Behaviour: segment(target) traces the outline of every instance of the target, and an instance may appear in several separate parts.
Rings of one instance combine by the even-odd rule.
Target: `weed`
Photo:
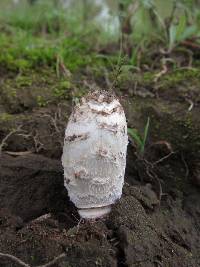
[[[70,81],[68,81],[64,80],[66,81],[61,81],[58,87],[56,87],[53,91],[53,93],[56,98],[63,99],[67,99],[69,97],[69,93],[68,93],[70,88],[71,88],[72,85],[71,85]]]
[[[169,52],[179,43],[190,37],[191,37],[195,34],[197,30],[196,25],[187,26],[186,23],[188,22],[186,21],[187,19],[185,14],[181,16],[178,24],[177,25],[171,24],[169,30],[169,46],[168,48]]]
[[[0,56],[0,65],[8,69],[22,73],[28,69],[50,66],[58,73],[57,63],[59,58],[68,70],[74,73],[88,66],[92,69],[102,68],[112,69],[114,83],[110,87],[115,87],[117,77],[122,70],[121,66],[118,61],[118,55],[119,41],[123,38],[123,46],[120,44],[120,54],[126,57],[126,67],[129,66],[133,73],[134,67],[140,70],[142,63],[146,68],[149,65],[148,58],[155,53],[155,47],[162,54],[160,50],[169,55],[178,47],[182,46],[184,41],[192,38],[192,43],[199,45],[199,38],[200,12],[197,4],[194,0],[186,1],[175,1],[137,0],[133,1],[129,0],[123,1],[108,1],[108,6],[113,15],[116,31],[115,33],[107,31],[96,20],[101,11],[101,7],[92,0],[88,6],[88,1],[77,1],[65,8],[51,0],[39,0],[33,5],[28,5],[25,1],[21,1],[15,8],[14,13],[12,3],[4,4],[10,1],[1,1],[0,6],[0,20],[1,24],[0,47],[1,51]],[[115,48],[107,51],[107,44]],[[128,31],[122,26],[127,26],[131,29]],[[116,26],[121,23],[121,31]],[[106,46],[106,52],[101,52]],[[125,25],[127,22],[131,25]]]
[[[132,128],[128,128],[128,133],[131,139],[133,139],[133,141],[135,141],[137,149],[138,149],[140,155],[143,155],[144,153],[146,142],[149,130],[150,122],[150,118],[148,117],[144,130],[143,136],[141,135],[140,134],[137,129]]]
[[[12,120],[12,115],[11,115],[7,113],[1,113],[0,116],[0,122],[7,122],[11,120]]]
[[[42,96],[38,95],[36,99],[37,103],[39,107],[46,107],[48,105],[48,101],[46,101],[46,99]]]

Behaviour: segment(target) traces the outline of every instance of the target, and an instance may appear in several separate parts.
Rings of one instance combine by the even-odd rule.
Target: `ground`
[[[34,266],[48,262],[62,253],[67,255],[52,266],[69,267],[87,266],[117,267],[121,266],[154,267],[195,267],[200,266],[200,229],[199,225],[200,215],[200,144],[199,69],[171,71],[155,80],[156,74],[151,72],[138,73],[122,72],[117,82],[115,90],[125,110],[129,128],[135,128],[142,134],[148,117],[151,119],[144,154],[140,153],[136,143],[129,142],[125,180],[122,198],[113,206],[110,215],[103,219],[92,222],[81,221],[74,206],[70,201],[63,183],[63,172],[61,160],[64,130],[73,105],[84,92],[94,87],[108,87],[105,77],[97,72],[92,74],[81,72],[78,77],[59,79],[51,67],[19,72],[15,70],[1,71],[0,80],[1,87],[0,96],[0,135],[1,139],[0,184],[0,252],[11,254]],[[0,267],[19,266],[10,259],[0,258]],[[82,80],[81,86],[77,86],[79,78]]]

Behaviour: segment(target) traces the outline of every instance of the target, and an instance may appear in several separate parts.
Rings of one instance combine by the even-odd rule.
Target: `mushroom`
[[[102,217],[110,212],[111,206],[121,197],[125,171],[127,146],[128,142],[126,117],[123,109],[119,101],[114,95],[104,91],[95,91],[81,99],[80,103],[76,105],[70,117],[65,131],[65,135],[62,159],[62,164],[64,168],[64,184],[68,191],[70,199],[78,209],[79,215],[83,218],[90,219]]]

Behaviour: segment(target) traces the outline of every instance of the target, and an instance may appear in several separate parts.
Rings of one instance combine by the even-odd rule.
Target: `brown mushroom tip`
[[[94,90],[96,91],[92,91],[87,94],[84,98],[87,101],[93,100],[100,103],[104,102],[109,103],[110,103],[117,98],[116,97],[116,96],[114,92],[107,91],[103,90]]]

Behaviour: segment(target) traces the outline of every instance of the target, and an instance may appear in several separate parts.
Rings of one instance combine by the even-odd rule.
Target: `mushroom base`
[[[86,219],[93,219],[100,218],[108,214],[111,210],[111,206],[110,205],[108,206],[101,207],[95,208],[83,209],[79,209],[78,212],[81,218]]]

